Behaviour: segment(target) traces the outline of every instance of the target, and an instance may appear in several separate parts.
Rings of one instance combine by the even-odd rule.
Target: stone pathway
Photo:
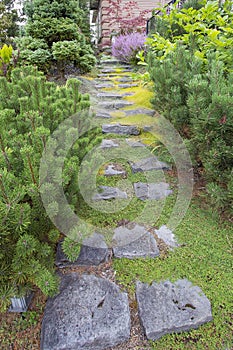
[[[111,274],[103,272],[105,265],[111,263],[112,256],[117,259],[158,258],[160,254],[159,239],[170,249],[180,249],[174,233],[165,226],[158,228],[148,229],[145,225],[131,222],[123,222],[113,231],[111,248],[107,246],[104,237],[96,232],[83,242],[80,253],[75,262],[69,262],[62,250],[60,241],[57,248],[56,262],[61,280],[59,294],[53,298],[49,298],[46,307],[42,325],[41,342],[41,350],[68,350],[141,349],[150,349],[149,344],[146,339],[156,340],[168,333],[185,331],[199,326],[212,320],[210,302],[198,287],[186,280],[179,280],[174,283],[169,281],[158,283],[154,281],[150,286],[137,280],[136,285],[136,298],[132,303],[138,307],[131,307],[128,295],[119,288]],[[153,116],[154,111],[146,108],[133,107],[133,103],[125,100],[125,89],[136,86],[129,75],[130,67],[113,59],[101,63],[101,70],[94,82],[97,102],[93,107],[96,118],[103,120],[102,131],[105,137],[98,148],[104,152],[121,149],[122,143],[128,157],[129,168],[133,175],[148,174],[147,179],[152,179],[152,175],[171,169],[168,164],[151,155],[149,151],[145,152],[148,147],[137,137],[142,131],[138,125],[126,125],[122,123],[111,123],[114,119],[114,112],[120,111],[127,117],[136,114],[141,114],[147,116]],[[132,192],[134,197],[142,201],[159,203],[173,193],[168,184],[158,176],[159,180],[155,182],[132,182]],[[107,186],[99,186],[91,199],[98,203],[102,203],[126,200],[128,196],[125,190],[117,187]],[[127,179],[128,173],[121,164],[113,162],[106,165],[103,174],[108,179],[115,177]],[[138,158],[131,158],[130,150],[137,150]],[[139,338],[139,343],[134,343],[134,336]],[[108,125],[104,119],[111,120]],[[67,268],[72,269],[67,273],[65,272]],[[118,88],[116,92],[116,83]]]

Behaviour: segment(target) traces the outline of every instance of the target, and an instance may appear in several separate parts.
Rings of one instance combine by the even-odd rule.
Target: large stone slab
[[[135,225],[134,227],[130,229],[125,226],[121,226],[115,229],[113,237],[113,243],[115,246],[113,249],[113,253],[116,258],[126,258],[130,259],[151,257],[152,258],[159,256],[159,250],[155,239],[152,234],[149,233],[144,227],[139,225]]]
[[[170,168],[170,167],[167,163],[159,161],[157,157],[153,156],[154,157],[145,158],[138,161],[139,162],[131,163],[131,165],[133,173],[148,171],[155,170],[169,170]]]
[[[201,325],[212,320],[211,305],[207,297],[202,292],[200,288],[192,285],[192,283],[185,279],[176,281],[174,284],[169,281],[158,283],[153,282],[152,286],[137,281],[136,290],[136,295],[138,303],[139,312],[139,316],[146,335],[148,339],[155,340],[168,333],[186,331],[194,328],[198,328]]]
[[[136,197],[140,199],[141,200],[148,200],[146,199],[153,200],[159,200],[164,198],[173,193],[169,188],[169,184],[164,182],[156,183],[147,183],[137,182],[139,183],[134,183],[134,189]]]
[[[123,100],[121,101],[115,100],[111,101],[105,101],[98,103],[98,107],[101,109],[106,109],[117,110],[126,107],[130,106],[134,103],[132,102],[127,101]]]
[[[137,109],[127,110],[125,112],[127,116],[142,114],[143,115],[153,116],[155,112],[154,110],[146,108],[135,108]]]
[[[101,89],[110,88],[114,88],[114,84],[110,83],[103,83],[101,84],[97,84],[95,85],[96,89]]]
[[[107,119],[111,119],[112,117],[110,113],[108,111],[104,110],[97,110],[95,113],[96,118]]]
[[[174,234],[166,225],[162,225],[158,230],[156,228],[154,231],[158,238],[162,239],[166,245],[170,247],[171,249],[176,247],[180,245],[177,242],[176,238]]]
[[[109,260],[111,252],[104,240],[104,238],[101,234],[94,233],[91,237],[87,238],[83,243],[79,254],[77,258],[74,262],[70,262],[62,250],[62,246],[60,241],[57,247],[56,259],[55,263],[59,268],[63,268],[69,266],[97,266]]]
[[[49,298],[46,305],[42,326],[41,339],[41,350],[101,350],[118,345],[127,340],[130,335],[130,314],[127,294],[120,291],[119,287],[108,280],[91,275],[85,275],[81,276],[75,273],[61,276],[60,293],[53,298]]]
[[[114,100],[121,99],[125,96],[124,95],[112,92],[102,92],[97,94],[97,98],[101,99]]]
[[[95,201],[102,200],[120,199],[127,199],[127,193],[117,188],[106,186],[99,186],[99,188],[101,192],[94,195],[92,199]]]
[[[118,84],[118,87],[124,89],[135,87],[136,87],[139,85],[135,83],[128,84],[126,83],[124,84]]]
[[[106,124],[102,125],[102,132],[105,133],[117,134],[124,135],[135,135],[135,136],[140,134],[140,131],[137,126],[133,125],[124,125],[117,123],[119,124]]]
[[[105,139],[103,140],[102,141],[100,147],[100,148],[104,149],[107,148],[107,149],[111,148],[115,148],[119,147],[119,143],[115,140],[111,140]]]
[[[121,83],[125,83],[132,82],[132,78],[127,76],[123,76],[125,77],[121,77],[114,80]]]

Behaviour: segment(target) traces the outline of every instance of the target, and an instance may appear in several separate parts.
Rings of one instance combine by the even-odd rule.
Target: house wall
[[[109,10],[109,1],[107,0],[101,0],[100,2],[99,9],[99,13],[97,19],[98,23],[97,24],[98,28],[100,28],[99,33],[99,41],[103,45],[109,45],[111,41],[111,32],[118,32],[119,28],[116,23],[115,27],[112,24],[110,29],[110,16],[108,12]],[[131,18],[137,17],[140,13],[141,11],[145,10],[149,10],[151,11],[147,13],[145,17],[145,22],[144,26],[146,31],[146,20],[150,18],[152,14],[152,10],[155,8],[163,6],[167,2],[164,0],[134,0],[136,1],[138,5],[138,9],[135,9],[133,13]],[[129,2],[129,0],[122,0],[122,4]]]

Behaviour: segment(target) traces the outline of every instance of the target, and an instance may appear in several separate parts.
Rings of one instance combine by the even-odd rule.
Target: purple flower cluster
[[[122,61],[129,63],[134,63],[136,60],[136,56],[139,51],[144,49],[146,36],[144,33],[134,32],[135,33],[131,33],[123,35],[119,35],[119,36],[115,38],[115,40],[112,45],[112,55]]]

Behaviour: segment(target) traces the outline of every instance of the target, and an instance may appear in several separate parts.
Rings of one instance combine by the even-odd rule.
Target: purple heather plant
[[[137,64],[137,60],[136,56],[139,51],[145,49],[145,44],[146,34],[137,32],[127,34],[123,35],[119,35],[119,36],[115,38],[115,40],[112,45],[112,55],[118,59],[125,62],[133,64]]]

